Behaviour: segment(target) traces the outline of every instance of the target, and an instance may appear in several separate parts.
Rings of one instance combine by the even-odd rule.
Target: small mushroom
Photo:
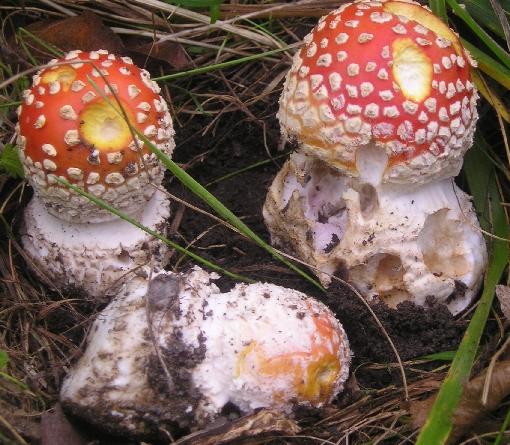
[[[101,300],[113,295],[123,281],[145,264],[161,267],[166,260],[168,249],[164,244],[56,180],[66,180],[132,217],[151,229],[165,233],[169,213],[169,199],[155,187],[161,184],[164,172],[158,160],[138,138],[130,125],[144,134],[169,156],[174,148],[172,121],[165,101],[159,94],[159,87],[150,78],[149,73],[136,67],[128,57],[120,57],[99,49],[91,52],[71,51],[61,59],[52,61],[34,76],[32,88],[25,91],[19,113],[17,143],[28,180],[36,194],[25,211],[22,232],[22,242],[29,259],[28,263],[36,273],[50,281],[62,290],[73,288],[90,297]]]
[[[124,289],[96,319],[87,340],[87,349],[65,379],[61,392],[61,401],[67,410],[113,433],[143,435],[184,426],[197,428],[219,419],[227,405],[236,407],[241,414],[251,413],[258,408],[265,407],[289,413],[298,405],[320,407],[330,402],[341,389],[347,377],[351,354],[345,334],[340,324],[324,305],[299,292],[270,284],[239,284],[229,292],[221,293],[211,279],[218,278],[196,267],[189,275],[160,272],[149,281],[139,277],[126,284]]]
[[[19,114],[17,143],[28,180],[50,213],[61,219],[79,223],[101,222],[115,218],[112,214],[73,192],[55,179],[63,179],[106,201],[113,206],[133,215],[141,211],[156,189],[149,184],[161,184],[163,169],[156,157],[131,130],[127,121],[168,155],[172,153],[174,146],[172,121],[165,101],[159,94],[159,87],[151,80],[148,72],[135,66],[129,57],[120,57],[103,50],[89,52],[71,51],[61,59],[51,61],[49,65],[34,76],[32,87],[24,92]]]
[[[119,219],[100,223],[87,224],[73,223],[57,218],[48,212],[39,197],[34,197],[25,210],[21,235],[22,246],[29,259],[29,265],[39,277],[55,286],[62,291],[79,291],[85,297],[100,301],[109,301],[118,291],[124,281],[140,271],[141,266],[151,264],[155,267],[163,267],[168,260],[169,250],[166,245],[128,222]],[[165,234],[168,225],[167,221],[170,215],[170,202],[163,192],[156,191],[137,217],[140,223],[154,231]]]
[[[486,247],[469,198],[454,185],[453,178],[460,170],[464,153],[471,145],[478,115],[476,109],[477,91],[470,79],[471,59],[454,32],[428,10],[414,2],[388,1],[361,1],[343,5],[323,18],[304,40],[305,44],[295,56],[284,86],[278,114],[283,135],[298,142],[299,150],[284,166],[271,186],[264,208],[264,216],[273,242],[293,252],[314,268],[323,283],[328,286],[334,273],[344,274],[368,299],[381,298],[393,307],[406,299],[424,306],[428,296],[434,296],[456,313],[469,305],[480,286],[487,259]]]

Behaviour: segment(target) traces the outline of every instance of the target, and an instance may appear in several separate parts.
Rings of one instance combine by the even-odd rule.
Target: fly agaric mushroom
[[[101,223],[87,224],[73,223],[57,218],[48,212],[40,199],[34,197],[25,210],[21,235],[21,239],[24,250],[30,259],[29,264],[36,274],[61,290],[81,291],[84,295],[99,301],[108,300],[117,293],[122,283],[132,275],[138,273],[141,266],[151,264],[155,267],[163,267],[168,259],[169,250],[166,245],[128,222],[121,220],[108,221]],[[156,232],[165,234],[170,213],[170,200],[158,189],[137,216],[137,220],[143,225]]]
[[[126,284],[124,289],[96,320],[89,334],[86,351],[65,379],[61,392],[61,401],[67,410],[117,434],[135,434],[142,435],[176,427],[200,427],[220,417],[222,408],[229,403],[236,405],[242,415],[261,407],[276,409],[288,413],[297,405],[320,407],[331,401],[342,387],[347,377],[350,360],[348,341],[340,324],[325,306],[299,292],[269,284],[239,284],[228,293],[221,293],[211,279],[218,278],[196,267],[189,275],[180,275],[163,272],[154,276],[150,282],[139,277]]]
[[[57,178],[64,179],[131,215],[139,212],[155,191],[148,183],[159,185],[164,174],[159,162],[132,130],[130,124],[170,156],[174,147],[172,122],[165,100],[158,94],[160,90],[147,71],[137,68],[128,57],[119,57],[104,50],[90,52],[70,51],[63,59],[53,60],[33,77],[33,87],[25,91],[23,102],[19,110],[18,144],[27,177],[36,194],[45,204],[49,212],[61,219],[81,223],[99,222],[114,219],[113,215],[58,182]]]
[[[455,185],[452,178],[460,170],[464,153],[471,146],[477,118],[476,103],[478,95],[470,79],[469,65],[472,61],[455,33],[429,11],[416,3],[400,1],[361,1],[345,5],[325,16],[305,39],[305,46],[296,54],[285,84],[278,114],[283,135],[297,140],[300,151],[288,161],[271,186],[264,208],[264,216],[273,242],[293,252],[316,269],[322,282],[328,286],[333,274],[342,270],[367,298],[380,297],[393,307],[405,299],[423,305],[432,294],[456,313],[465,308],[477,292],[486,263],[486,247],[469,199]]]
[[[322,159],[332,166],[365,182],[419,183],[457,175],[461,167],[463,154],[471,146],[477,118],[476,104],[477,94],[470,77],[470,57],[454,32],[428,10],[414,2],[392,1],[362,1],[342,6],[319,20],[318,25],[304,38],[305,46],[296,54],[285,84],[278,114],[283,134],[298,141],[302,150]]]
[[[103,50],[88,52],[72,51],[59,60],[54,60],[34,76],[32,88],[24,92],[24,103],[20,106],[17,140],[26,175],[36,194],[25,211],[22,241],[35,273],[43,276],[62,289],[71,287],[82,291],[90,297],[102,299],[112,294],[129,275],[146,263],[162,267],[168,251],[167,247],[146,233],[126,222],[60,183],[56,179],[66,180],[136,219],[153,230],[165,231],[169,210],[169,199],[153,187],[160,184],[164,173],[156,156],[146,148],[133,129],[140,131],[169,156],[174,148],[172,121],[165,101],[159,94],[159,88],[150,78],[149,73],[136,67],[128,57],[118,57]]]

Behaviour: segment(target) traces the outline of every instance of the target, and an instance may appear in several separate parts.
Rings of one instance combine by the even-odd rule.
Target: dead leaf
[[[41,430],[42,432],[41,445],[84,445],[88,443],[88,441],[74,426],[65,415],[59,403],[57,403],[52,410],[42,414],[41,419]]]
[[[500,304],[501,309],[504,315],[509,322],[510,320],[510,287],[503,285],[496,285],[496,295]]]
[[[43,41],[57,47],[65,52],[72,50],[92,51],[100,49],[104,49],[117,54],[125,53],[125,49],[121,40],[109,27],[105,26],[99,16],[89,11],[84,11],[81,15],[60,20],[54,21],[44,20],[29,25],[25,29]],[[36,51],[36,56],[48,58],[48,51],[33,39],[24,35],[24,39],[29,42],[31,48]]]
[[[487,404],[483,405],[481,401],[487,370],[475,378],[471,380],[465,385],[462,397],[458,407],[454,413],[453,418],[453,429],[446,444],[453,444],[467,432],[472,431],[482,418],[498,407],[503,399],[510,394],[510,361],[500,361],[493,367],[487,400]],[[422,401],[412,401],[410,405],[410,411],[412,416],[413,426],[418,429],[422,427],[435,400],[435,395]]]
[[[132,48],[131,52],[140,55],[168,63],[172,67],[176,69],[181,69],[189,65],[191,59],[190,58],[187,53],[181,45],[174,42],[166,41],[151,43],[145,44]],[[134,60],[138,59],[135,54],[131,54]]]
[[[243,417],[231,422],[226,423],[220,426],[214,427],[188,435],[177,441],[174,445],[210,445],[247,444],[250,439],[260,438],[260,436],[273,435],[280,435],[293,436],[300,432],[300,429],[296,422],[283,416],[282,414],[267,410],[262,410],[254,414]]]
[[[40,443],[41,437],[41,429],[40,424],[36,417],[33,414],[21,409],[14,408],[12,404],[0,399],[0,412],[5,422],[12,426],[16,432],[20,434],[30,444]],[[2,432],[2,428],[0,426],[0,432]]]

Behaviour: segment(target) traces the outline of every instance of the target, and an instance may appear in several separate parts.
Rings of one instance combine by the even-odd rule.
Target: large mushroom
[[[142,265],[150,262],[155,267],[165,264],[167,247],[148,234],[134,227],[57,180],[65,180],[134,218],[150,228],[164,233],[169,212],[169,199],[161,192],[155,193],[163,178],[164,170],[158,159],[138,137],[135,130],[144,134],[167,155],[171,155],[174,147],[172,120],[165,101],[159,94],[159,88],[146,71],[136,67],[128,57],[120,57],[103,50],[89,52],[71,51],[61,59],[52,61],[34,76],[32,87],[24,92],[19,114],[17,143],[27,178],[36,193],[25,211],[22,233],[22,241],[34,271],[62,289],[72,287],[94,298],[103,298],[115,292],[116,286]]]
[[[132,279],[95,321],[87,340],[87,349],[65,379],[61,392],[62,405],[69,411],[113,433],[145,435],[181,427],[202,427],[219,418],[227,405],[235,406],[242,415],[263,407],[290,414],[296,406],[320,407],[331,401],[342,388],[347,378],[351,355],[345,334],[340,324],[326,306],[299,292],[270,284],[240,284],[223,294],[211,280],[217,277],[196,267],[187,275],[163,272],[154,275],[150,281],[140,277]]]
[[[327,285],[335,273],[343,272],[367,298],[382,298],[392,307],[405,299],[424,305],[430,295],[447,304],[454,314],[469,305],[481,282],[486,260],[486,247],[469,199],[453,182],[461,167],[464,153],[471,146],[477,118],[476,103],[478,95],[470,78],[471,59],[454,32],[428,10],[416,3],[399,1],[362,1],[345,5],[325,16],[305,39],[305,46],[296,54],[285,84],[278,113],[283,135],[298,142],[299,152],[291,156],[272,184],[264,208],[264,214],[273,242],[293,252],[316,269],[321,281]]]

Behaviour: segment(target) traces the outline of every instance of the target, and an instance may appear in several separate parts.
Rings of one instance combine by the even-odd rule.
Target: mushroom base
[[[140,229],[125,221],[118,219],[102,223],[80,224],[63,221],[47,212],[46,208],[39,198],[35,196],[25,210],[21,236],[23,246],[30,260],[28,264],[40,278],[61,290],[71,288],[82,292],[86,295],[99,300],[109,300],[116,292],[126,279],[136,273],[141,265],[150,264],[161,267],[166,263],[169,251],[166,245]],[[139,214],[134,217],[143,225],[160,233],[165,233],[170,212],[170,202],[162,192],[157,191]]]
[[[291,156],[271,185],[263,210],[265,220],[274,244],[302,259],[312,267],[324,285],[329,285],[334,274],[349,280],[368,300],[381,299],[392,307],[403,301],[409,300],[419,305],[425,305],[428,296],[432,296],[446,304],[453,314],[460,312],[470,304],[480,286],[487,259],[486,246],[469,198],[449,179],[423,185],[405,186],[384,184],[377,187],[343,175],[320,161],[297,152]]]
[[[340,324],[325,306],[296,291],[269,284],[238,285],[228,293],[221,293],[211,279],[217,278],[196,267],[189,275],[183,275],[160,272],[149,280],[137,277],[130,281],[95,321],[89,334],[86,351],[65,379],[61,392],[61,400],[64,408],[99,426],[117,434],[144,435],[177,427],[199,428],[221,419],[223,407],[234,404],[241,414],[250,414],[262,406],[290,414],[297,405],[320,407],[331,401],[342,388],[348,374],[350,355],[348,341]]]

